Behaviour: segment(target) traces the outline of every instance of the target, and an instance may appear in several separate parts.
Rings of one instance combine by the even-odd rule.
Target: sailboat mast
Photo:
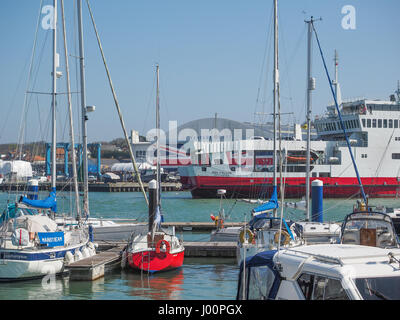
[[[81,98],[82,124],[82,133],[83,155],[82,159],[83,177],[83,213],[86,217],[89,216],[89,210],[88,187],[88,174],[87,151],[87,133],[86,122],[87,120],[86,107],[85,84],[84,57],[83,30],[82,19],[82,8],[81,4],[82,0],[77,0],[78,21],[79,43],[80,76]]]
[[[312,77],[312,36],[313,28],[312,30],[313,16],[309,21],[305,21],[308,25],[308,36],[307,64],[307,111],[306,115],[307,127],[307,140],[306,163],[306,192],[305,196],[306,204],[306,213],[307,221],[310,221],[310,154],[311,132],[311,125],[312,95],[312,91],[315,87],[315,83]]]
[[[70,82],[69,69],[68,54],[66,34],[66,28],[64,10],[64,0],[61,0],[61,6],[62,20],[63,30],[64,50],[66,73],[67,87],[68,109],[70,129],[70,139],[72,147],[71,150],[73,176],[73,180],[75,195],[75,200],[77,220],[79,221],[81,216],[80,210],[79,189],[77,177],[77,168],[76,161],[75,144],[74,129],[73,120],[71,98],[71,93]]]
[[[273,110],[273,159],[274,163],[273,180],[273,185],[275,189],[277,186],[277,148],[276,143],[277,137],[276,133],[277,129],[276,123],[277,101],[277,88],[279,80],[278,63],[278,25],[277,4],[277,0],[274,0],[274,75]],[[274,217],[277,217],[277,212],[276,207],[273,212]]]
[[[52,88],[52,162],[51,179],[51,183],[52,191],[56,192],[56,147],[57,149],[56,140],[56,106],[57,84],[57,50],[57,0],[53,0],[54,11],[53,22],[53,60],[52,75],[53,79]]]
[[[339,62],[338,53],[336,49],[335,51],[334,63],[335,65],[335,78],[334,82],[335,86],[335,96],[337,101],[339,101],[338,96],[338,66]]]
[[[160,135],[160,108],[159,101],[160,103],[159,92],[159,66],[157,63],[156,68],[157,83],[156,92],[156,130],[157,134],[156,147],[157,151],[156,152],[157,156],[156,171],[158,185],[157,196],[157,204],[160,205],[161,195],[161,183],[160,162],[160,145],[159,141]]]

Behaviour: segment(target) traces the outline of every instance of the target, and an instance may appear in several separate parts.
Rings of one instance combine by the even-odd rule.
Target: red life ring
[[[162,242],[163,243],[166,245],[166,253],[168,254],[170,251],[170,245],[168,241],[166,240],[159,240],[156,245],[156,252],[157,254],[161,252],[160,250]]]

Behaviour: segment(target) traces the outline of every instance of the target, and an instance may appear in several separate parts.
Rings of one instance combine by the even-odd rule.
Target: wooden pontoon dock
[[[98,252],[96,255],[71,263],[67,268],[71,281],[92,281],[105,276],[105,274],[113,270],[121,268],[121,264],[122,252],[127,243],[125,242],[110,242],[107,241],[98,243]],[[236,242],[184,242],[185,252],[185,258],[203,258],[207,257],[236,259]]]

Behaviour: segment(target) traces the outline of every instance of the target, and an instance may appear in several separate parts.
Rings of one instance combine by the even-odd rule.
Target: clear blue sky
[[[137,129],[142,135],[154,126],[154,106],[155,102],[154,77],[156,63],[160,64],[162,125],[165,129],[169,120],[177,120],[179,125],[200,118],[217,116],[240,121],[253,121],[255,112],[272,112],[271,98],[272,86],[272,45],[271,31],[273,0],[204,0],[200,1],[184,0],[96,0],[91,3],[111,74],[128,129]],[[303,122],[305,118],[306,40],[306,25],[303,21],[312,15],[324,19],[316,25],[332,78],[334,49],[339,51],[340,65],[339,77],[343,98],[360,97],[387,99],[396,88],[400,75],[400,18],[400,0],[279,0],[279,9],[282,112],[293,112],[294,116],[283,118],[287,121]],[[40,0],[2,0],[0,4],[0,38],[2,43],[0,53],[0,143],[17,142],[20,130],[20,122],[28,74],[28,70],[40,4]],[[89,142],[110,140],[123,136],[86,5],[84,1],[87,104],[96,106],[96,112],[89,115],[88,130]],[[24,140],[49,140],[49,125],[50,97],[30,95],[27,114],[28,122]],[[34,74],[36,81],[29,90],[51,92],[51,32],[39,28]],[[319,54],[314,41],[313,73],[317,80],[317,89],[313,94],[313,115],[322,114],[332,99]],[[77,47],[73,32],[76,21],[72,0],[66,0],[69,51],[73,56]],[[344,16],[341,12],[344,5],[353,5],[356,10],[356,30],[344,30],[341,23]],[[68,139],[68,132],[65,126],[66,114],[65,98],[59,98],[59,141]],[[71,76],[75,81],[75,58],[70,58]],[[65,76],[58,82],[59,90],[65,92]],[[59,45],[60,59],[63,67],[63,47]],[[43,0],[43,5],[52,4],[51,0]],[[74,111],[78,110],[74,96]],[[266,103],[256,103],[257,97]],[[76,91],[76,81],[72,85]]]

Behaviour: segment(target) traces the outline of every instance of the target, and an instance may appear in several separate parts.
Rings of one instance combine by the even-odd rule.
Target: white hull
[[[41,278],[47,275],[52,276],[57,275],[64,272],[65,267],[69,263],[65,257],[68,251],[73,255],[79,250],[82,253],[82,249],[87,247],[88,241],[76,245],[66,247],[56,248],[48,250],[32,250],[14,249],[10,250],[4,249],[0,250],[0,281],[12,281],[33,279],[37,278]],[[81,253],[78,259],[75,254],[75,260],[70,261],[73,262],[86,257]]]
[[[64,265],[64,259],[63,258],[59,259],[51,260],[29,261],[3,260],[1,260],[0,265],[0,281],[7,281],[24,280],[37,278],[41,278],[47,275],[54,275],[59,274],[63,271]]]

